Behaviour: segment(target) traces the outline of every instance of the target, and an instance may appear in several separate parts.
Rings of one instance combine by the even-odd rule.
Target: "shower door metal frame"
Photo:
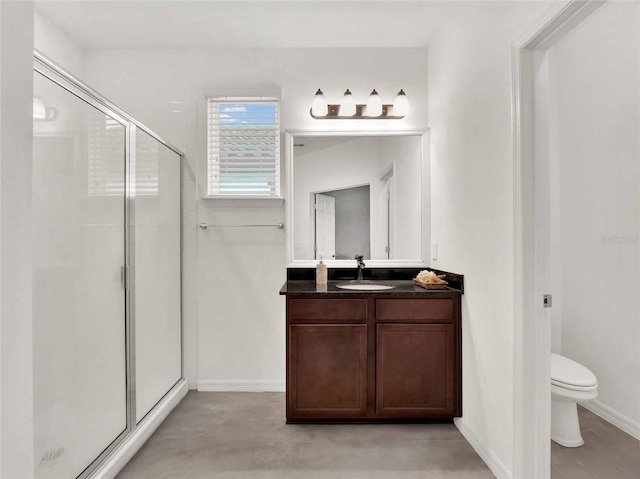
[[[181,151],[111,102],[105,97],[56,64],[36,49],[34,52],[34,71],[51,81],[84,102],[115,120],[125,128],[125,158],[124,229],[124,252],[123,279],[125,303],[125,343],[126,427],[75,479],[89,479],[126,439],[131,436],[148,415],[154,411],[166,396],[173,392],[184,379],[184,325],[182,316],[183,282],[182,274],[183,254],[183,237],[182,233],[183,217],[182,190],[182,174],[184,155]],[[180,352],[181,376],[173,386],[169,389],[140,421],[136,421],[136,381],[135,358],[135,270],[135,202],[136,133],[138,128],[178,155],[180,164],[179,185],[180,216],[179,220],[180,236]]]

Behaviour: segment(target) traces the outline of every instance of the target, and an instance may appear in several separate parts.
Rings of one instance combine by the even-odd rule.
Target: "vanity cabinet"
[[[361,417],[366,414],[367,400],[366,388],[367,382],[367,325],[331,324],[296,324],[289,327],[289,350],[288,355],[290,372],[289,393],[290,415],[294,417],[337,418]]]
[[[454,383],[456,374],[456,353],[455,332],[452,324],[397,323],[399,324],[377,324],[376,332],[376,415],[382,417],[404,417],[427,418],[454,417],[456,412],[455,403],[456,387]]]
[[[408,295],[407,287],[395,293],[337,294],[330,291],[314,294],[282,293],[287,295],[287,391],[286,395],[287,423],[317,422],[386,422],[442,420],[461,416],[461,347],[460,292],[455,290],[414,292]]]

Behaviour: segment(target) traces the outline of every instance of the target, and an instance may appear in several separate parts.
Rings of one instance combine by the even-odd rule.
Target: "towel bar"
[[[199,226],[201,229],[205,230],[210,227],[219,228],[242,228],[265,227],[274,227],[280,229],[284,229],[284,223],[270,224],[256,224],[234,225],[220,225],[214,224],[200,223]]]

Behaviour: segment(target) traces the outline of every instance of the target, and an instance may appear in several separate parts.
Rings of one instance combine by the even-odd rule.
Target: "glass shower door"
[[[179,155],[139,128],[134,128],[135,148],[135,203],[133,225],[135,252],[133,263],[134,293],[136,412],[136,423],[140,422],[162,398],[181,378],[181,279],[180,248],[181,226],[180,197],[180,174],[181,164]]]
[[[126,293],[123,283],[122,268],[125,264],[126,146],[126,129],[123,122],[111,116],[35,71],[34,76],[34,157],[33,162],[34,258],[34,336],[35,472],[38,479],[66,479],[78,477],[127,430]]]

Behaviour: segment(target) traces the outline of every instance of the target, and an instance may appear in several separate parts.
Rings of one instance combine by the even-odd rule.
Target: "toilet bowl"
[[[580,430],[577,409],[577,402],[587,401],[596,398],[598,394],[596,376],[588,369],[579,363],[560,355],[551,353],[551,440],[565,447],[578,447],[584,444]]]

